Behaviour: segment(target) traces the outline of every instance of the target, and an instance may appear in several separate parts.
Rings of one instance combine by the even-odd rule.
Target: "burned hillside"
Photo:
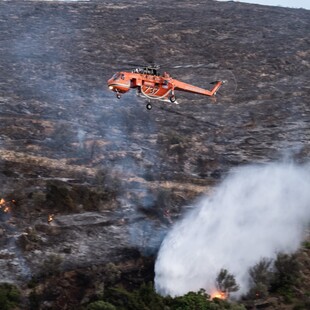
[[[0,167],[1,197],[5,201],[0,210],[0,225],[1,247],[0,251],[1,281],[22,284],[45,273],[48,264],[58,272],[74,273],[72,283],[77,276],[74,270],[87,270],[87,275],[103,272],[101,267],[109,263],[121,264],[124,271],[138,270],[147,279],[153,278],[152,263],[140,258],[155,255],[164,236],[171,226],[201,194],[210,192],[225,176],[230,169],[248,163],[265,163],[289,157],[298,163],[307,163],[310,153],[310,86],[310,40],[308,35],[310,12],[306,10],[212,1],[158,1],[149,3],[139,0],[132,2],[124,0],[115,2],[95,1],[86,2],[6,1],[0,3],[0,119]],[[115,72],[126,69],[133,63],[143,64],[158,63],[174,77],[197,86],[209,87],[208,83],[218,79],[228,80],[215,99],[196,95],[177,93],[179,105],[162,102],[155,102],[151,111],[145,109],[146,102],[132,91],[118,100],[105,83]]]

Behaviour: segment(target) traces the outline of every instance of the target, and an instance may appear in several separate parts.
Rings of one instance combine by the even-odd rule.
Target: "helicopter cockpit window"
[[[125,80],[123,79],[125,79],[125,75],[123,74],[121,74],[121,79]]]
[[[117,74],[114,74],[112,78],[115,80],[116,80],[120,77],[120,73],[115,73]]]

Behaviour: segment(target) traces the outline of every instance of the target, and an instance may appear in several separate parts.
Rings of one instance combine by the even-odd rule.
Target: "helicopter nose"
[[[107,83],[109,90],[114,91],[115,87],[115,85],[113,85],[114,83],[113,79],[109,79],[107,82]]]

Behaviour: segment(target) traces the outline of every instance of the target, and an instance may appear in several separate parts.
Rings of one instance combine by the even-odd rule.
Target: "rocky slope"
[[[210,1],[123,1],[113,2],[97,1],[72,3],[29,1],[8,1],[0,3],[0,52],[0,170],[1,196],[6,200],[7,212],[2,208],[0,218],[1,249],[0,253],[1,281],[24,281],[40,273],[55,255],[60,259],[60,266],[64,270],[129,260],[136,256],[155,253],[167,229],[194,199],[207,192],[233,167],[249,163],[261,163],[291,157],[298,162],[306,162],[310,153],[310,86],[310,40],[308,34],[310,27],[310,12],[306,10]],[[218,78],[227,79],[228,83],[215,100],[196,95],[178,93],[179,105],[157,102],[149,112],[145,108],[146,101],[132,93],[124,95],[120,101],[106,88],[106,80],[115,72],[128,68],[129,63],[161,63],[174,77],[196,85],[208,87],[208,83]],[[181,66],[172,70],[168,66]]]

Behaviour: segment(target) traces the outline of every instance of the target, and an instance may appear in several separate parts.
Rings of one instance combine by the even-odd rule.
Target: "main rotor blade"
[[[221,66],[217,63],[211,63],[207,64],[185,64],[175,65],[169,66],[163,65],[163,67],[168,68],[174,69],[185,68],[202,68],[213,69],[217,69]]]
[[[161,66],[155,63],[143,64],[128,63],[126,64],[125,65],[133,67],[137,67],[141,68],[146,67],[150,67],[156,69],[156,68],[159,69],[160,67]]]

